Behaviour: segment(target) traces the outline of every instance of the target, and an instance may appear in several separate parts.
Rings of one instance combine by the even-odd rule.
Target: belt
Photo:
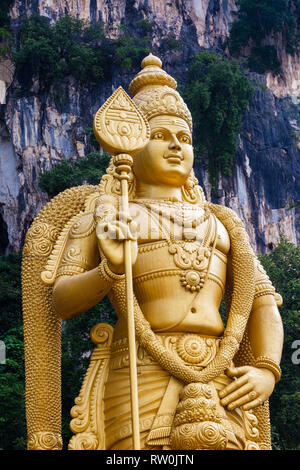
[[[180,357],[186,365],[190,366],[196,370],[200,370],[208,365],[214,358],[219,347],[221,338],[206,336],[194,333],[183,333],[177,332],[172,334],[162,333],[158,333],[157,337],[164,347],[169,351]],[[129,366],[129,360],[128,341],[126,337],[114,341],[111,346],[111,352],[110,369],[121,369]],[[137,366],[158,364],[136,341],[136,350]]]

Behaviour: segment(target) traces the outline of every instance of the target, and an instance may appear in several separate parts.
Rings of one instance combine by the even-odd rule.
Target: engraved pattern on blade
[[[150,135],[150,128],[148,123],[142,114],[131,99],[120,86],[97,112],[94,119],[94,132],[97,139],[104,149],[113,154],[122,153],[127,153],[133,156],[140,151],[148,142]]]

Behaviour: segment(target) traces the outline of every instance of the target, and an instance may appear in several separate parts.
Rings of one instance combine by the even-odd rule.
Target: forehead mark
[[[167,119],[163,117],[156,117],[152,119],[151,119],[149,123],[150,123],[150,127],[153,132],[154,129],[158,129],[162,127],[167,129],[168,130],[173,130],[174,132],[174,126],[178,128],[184,129],[186,131],[190,134],[191,134],[188,124],[183,120],[181,119],[177,119],[171,118],[173,119]],[[175,131],[176,133],[176,128]]]

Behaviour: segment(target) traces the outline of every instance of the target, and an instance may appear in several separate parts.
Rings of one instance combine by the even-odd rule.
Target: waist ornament
[[[221,338],[211,337],[193,333],[183,333],[178,332],[170,334],[158,333],[157,336],[159,340],[166,349],[178,357],[187,365],[197,370],[201,370],[209,364],[214,358],[219,347]],[[110,368],[114,370],[129,367],[129,360],[128,341],[126,337],[114,341],[111,346],[111,355]],[[137,366],[153,365],[158,364],[136,341],[136,348]]]

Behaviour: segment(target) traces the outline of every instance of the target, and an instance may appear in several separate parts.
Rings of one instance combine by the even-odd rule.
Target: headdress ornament
[[[142,60],[142,69],[131,82],[129,86],[129,90],[135,103],[143,113],[147,119],[160,115],[173,115],[185,119],[192,133],[192,119],[191,114],[183,100],[176,90],[177,86],[176,80],[163,70],[161,60],[155,56],[150,54]]]

